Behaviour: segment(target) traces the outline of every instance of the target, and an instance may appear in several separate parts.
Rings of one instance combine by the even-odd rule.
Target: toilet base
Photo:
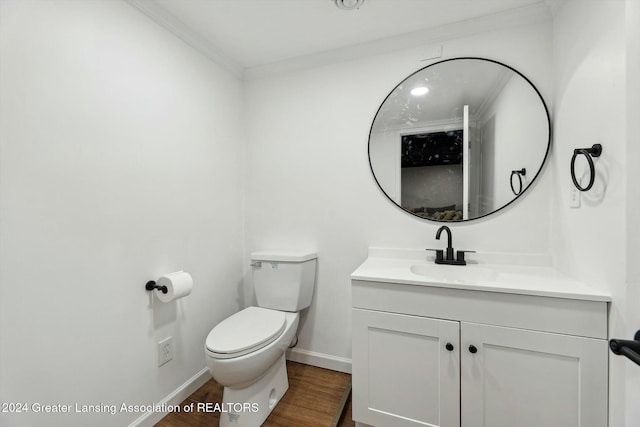
[[[224,388],[223,395],[223,407],[228,408],[228,412],[221,413],[219,427],[258,427],[263,423],[288,389],[288,383],[285,354],[283,354],[258,381],[245,388],[240,389]]]

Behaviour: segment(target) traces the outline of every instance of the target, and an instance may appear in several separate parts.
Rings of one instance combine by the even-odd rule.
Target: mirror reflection
[[[539,173],[548,153],[550,141],[550,124],[547,108],[537,89],[522,74],[501,63],[479,58],[456,58],[433,64],[413,74],[400,83],[388,96],[380,107],[372,125],[369,140],[369,159],[376,181],[387,197],[404,210],[423,218],[439,221],[463,221],[482,217],[497,211],[525,193]]]

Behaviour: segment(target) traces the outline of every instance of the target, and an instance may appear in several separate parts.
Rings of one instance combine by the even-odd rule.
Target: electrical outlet
[[[158,366],[161,366],[172,360],[173,356],[173,337],[169,337],[157,343],[158,345],[157,349],[158,357]]]
[[[581,195],[579,190],[571,182],[570,186],[569,203],[569,207],[574,208],[579,208],[581,203]],[[578,182],[581,186],[580,180],[577,180],[580,182]]]

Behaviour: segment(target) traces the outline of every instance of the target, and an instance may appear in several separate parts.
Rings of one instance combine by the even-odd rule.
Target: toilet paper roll
[[[179,298],[185,297],[191,293],[193,288],[193,279],[189,273],[182,271],[179,271],[167,274],[160,277],[157,282],[157,286],[166,286],[168,291],[165,295],[159,288],[155,290],[156,295],[160,301],[167,303]]]

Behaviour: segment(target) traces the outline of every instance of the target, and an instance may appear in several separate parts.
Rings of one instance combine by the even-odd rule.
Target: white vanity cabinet
[[[569,426],[592,427],[607,425],[607,390],[608,350],[606,340],[462,322],[461,327],[461,398],[462,404],[461,425],[471,427],[511,427],[515,426],[528,427],[540,426],[553,427],[565,427]],[[469,351],[470,345],[477,348],[476,354]]]
[[[500,292],[427,285],[356,280],[352,276],[353,314],[353,419],[361,423],[379,427],[411,426],[476,427],[607,427],[608,398],[607,300],[593,296],[569,298],[511,292]]]
[[[353,355],[352,364],[353,416],[354,420],[377,426],[460,426],[460,383],[459,322],[367,310],[353,309]],[[446,350],[447,343],[452,350]]]

